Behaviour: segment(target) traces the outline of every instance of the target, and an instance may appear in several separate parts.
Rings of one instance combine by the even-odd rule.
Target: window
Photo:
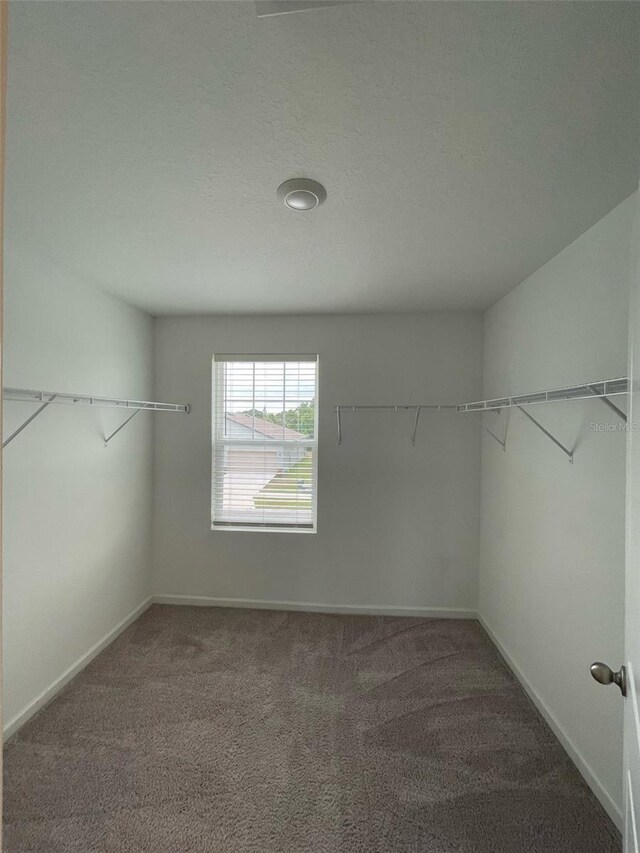
[[[315,532],[317,499],[317,401],[318,383],[316,355],[255,355],[215,355],[213,362],[212,424],[213,436],[212,529],[299,531]]]

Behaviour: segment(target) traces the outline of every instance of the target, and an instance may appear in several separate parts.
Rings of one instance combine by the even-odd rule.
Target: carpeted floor
[[[5,752],[5,853],[399,853],[607,853],[621,849],[617,832],[476,622],[154,606],[88,667],[70,686],[7,744]]]

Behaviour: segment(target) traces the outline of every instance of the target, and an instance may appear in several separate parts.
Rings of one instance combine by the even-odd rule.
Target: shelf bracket
[[[573,452],[567,448],[557,439],[541,424],[521,406],[517,404],[517,408],[528,418],[533,422],[535,426],[543,432],[558,448],[562,450],[569,459],[569,463],[573,464]]]
[[[2,446],[4,448],[28,426],[55,400],[56,395],[54,394],[45,402],[14,431],[8,438],[3,441]]]
[[[109,443],[120,431],[126,427],[135,416],[145,409],[144,407],[135,410],[120,426],[107,437],[105,437],[104,446],[107,447]]]
[[[420,405],[416,409],[416,413],[414,423],[411,442],[415,448],[418,427],[421,410]]]
[[[608,396],[602,395],[598,395],[598,399],[599,399],[621,418],[624,423],[627,423],[627,417],[626,413],[612,402]],[[597,393],[596,389],[590,385],[586,387],[588,387],[595,395]]]
[[[474,422],[481,426],[481,428],[485,431],[502,447],[503,451],[506,451],[506,436],[504,440],[500,439],[497,435],[482,422],[482,420],[474,419]]]

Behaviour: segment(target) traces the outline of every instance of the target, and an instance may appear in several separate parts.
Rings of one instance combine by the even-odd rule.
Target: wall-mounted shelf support
[[[105,447],[107,447],[109,443],[121,430],[125,428],[134,417],[140,413],[144,409],[136,409],[116,430],[112,432],[109,436],[105,437]]]
[[[421,411],[421,407],[419,405],[416,409],[414,424],[412,435],[412,439],[411,440],[412,446],[415,446],[420,415]]]
[[[28,389],[4,387],[3,392],[3,399],[12,401],[25,402],[42,402],[41,406],[2,443],[4,448],[46,409],[51,404],[66,404],[99,407],[126,409],[133,412],[118,429],[105,438],[106,446],[116,434],[127,425],[132,418],[141,411],[189,413],[191,409],[189,404],[168,403],[101,397],[90,395],[72,394],[64,392],[53,392]]]
[[[620,417],[625,424],[627,421],[627,417],[626,413],[612,402],[609,397],[603,394],[598,394],[598,390],[596,386],[587,386],[594,391],[594,394],[597,394],[599,399]]]
[[[566,454],[571,464],[573,464],[573,452],[567,448],[528,412],[521,406],[516,406],[520,411],[535,424],[536,427],[540,430],[558,447]]]
[[[482,422],[482,420],[474,419],[477,424],[485,431],[502,447],[503,451],[506,451],[506,437],[504,441],[498,437],[495,433]]]
[[[45,402],[33,413],[15,430],[2,442],[3,449],[40,415],[55,399],[55,395],[53,395]]]

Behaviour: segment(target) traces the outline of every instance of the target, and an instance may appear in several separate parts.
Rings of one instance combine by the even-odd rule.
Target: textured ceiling
[[[13,242],[68,273],[98,285],[154,313],[237,312],[363,312],[482,308],[507,292],[632,192],[638,177],[640,81],[640,3],[368,2],[258,19],[253,2],[231,2],[13,2],[10,9],[6,229],[9,251]],[[295,175],[313,178],[327,186],[328,202],[312,213],[290,213],[276,201],[276,186]]]

